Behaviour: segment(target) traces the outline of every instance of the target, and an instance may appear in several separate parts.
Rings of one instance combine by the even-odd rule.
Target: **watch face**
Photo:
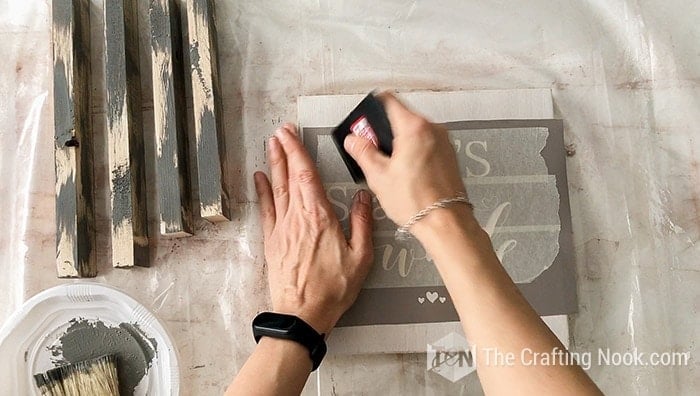
[[[301,319],[296,316],[269,312],[263,312],[256,316],[253,322],[253,334],[257,343],[261,337],[266,336],[296,341],[308,349],[311,358],[313,362],[313,369],[316,369],[325,355],[326,351],[326,347],[323,335],[319,334],[309,325]]]
[[[266,319],[266,323],[274,326],[278,328],[287,330],[293,326],[296,322],[296,318],[288,315],[274,315],[274,316]]]
[[[257,316],[253,322],[254,328],[259,332],[264,332],[270,335],[275,334],[283,335],[288,334],[289,330],[293,327],[297,320],[295,316],[281,314],[277,314],[269,312],[264,312]]]

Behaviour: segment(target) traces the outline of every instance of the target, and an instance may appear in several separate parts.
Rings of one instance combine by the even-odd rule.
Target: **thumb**
[[[350,134],[345,137],[344,144],[344,148],[358,164],[365,174],[371,175],[381,171],[388,161],[388,158],[382,153],[377,148],[370,139],[365,138]]]

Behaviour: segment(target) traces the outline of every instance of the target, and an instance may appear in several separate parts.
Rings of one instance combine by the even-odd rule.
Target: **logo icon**
[[[438,374],[452,382],[456,382],[476,370],[476,357],[473,353],[466,339],[459,334],[452,332],[437,341],[427,345],[427,370]]]

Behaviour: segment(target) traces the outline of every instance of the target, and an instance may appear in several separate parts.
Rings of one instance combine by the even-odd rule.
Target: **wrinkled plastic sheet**
[[[228,150],[235,160],[226,178],[236,187],[237,213],[234,222],[212,225],[199,221],[195,237],[156,241],[154,267],[114,271],[107,260],[101,261],[98,280],[121,288],[154,311],[170,331],[179,350],[183,394],[220,394],[254,347],[249,325],[254,313],[267,307],[266,283],[256,203],[250,176],[255,169],[264,169],[263,141],[282,120],[296,120],[295,99],[299,95],[364,93],[378,87],[407,91],[551,87],[557,115],[565,120],[565,141],[575,153],[567,162],[578,282],[579,313],[570,317],[573,351],[689,351],[694,359],[685,367],[607,366],[595,364],[587,371],[606,394],[627,395],[668,394],[691,395],[700,387],[698,340],[700,336],[700,245],[700,173],[698,166],[700,111],[700,54],[698,50],[700,8],[692,1],[625,1],[619,0],[511,2],[350,1],[330,0],[277,2],[250,0],[246,1],[217,1],[226,131],[235,143]],[[0,323],[27,298],[46,288],[66,281],[55,278],[53,131],[50,29],[50,0],[3,0],[0,4],[0,94],[3,100],[0,109],[0,208],[5,230],[0,235],[1,284]],[[425,355],[373,355],[329,358],[304,391],[309,394],[479,394],[476,375],[453,384],[425,370]],[[101,2],[93,2],[93,123],[97,137],[104,135],[104,108],[101,76]],[[96,166],[98,207],[98,249],[107,253],[106,174],[104,162]],[[152,106],[143,107],[147,130],[152,130]],[[150,100],[150,84],[144,76],[144,98]],[[142,50],[146,51],[147,29],[143,29]]]

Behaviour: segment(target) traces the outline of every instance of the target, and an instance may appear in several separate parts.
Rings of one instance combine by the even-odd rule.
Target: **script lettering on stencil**
[[[409,248],[395,246],[391,244],[382,244],[384,245],[375,246],[375,250],[380,250],[381,263],[382,267],[385,271],[392,271],[395,267],[400,277],[404,278],[408,277],[415,263],[421,261],[431,261],[425,253],[421,256],[416,256],[416,249],[407,249]]]
[[[341,223],[344,229],[348,229],[349,223],[350,208],[352,204],[352,198],[359,189],[359,187],[353,184],[346,184],[330,185],[328,184],[324,186],[330,203]],[[388,218],[375,197],[373,197],[373,209],[372,213],[375,224],[374,225],[374,230],[395,230],[395,224]]]
[[[487,222],[484,224],[483,228],[490,238],[492,238],[496,231],[496,227],[500,218],[503,217],[502,223],[505,223],[508,217],[509,212],[508,210],[511,206],[511,202],[504,202],[497,206],[488,218]],[[502,262],[505,256],[505,254],[513,250],[517,245],[517,241],[514,239],[508,239],[499,245],[498,247],[494,246],[498,259]]]
[[[347,222],[349,218],[349,208],[345,201],[340,200],[335,198],[334,192],[340,192],[343,198],[347,198],[347,193],[348,187],[344,186],[330,186],[326,187],[326,191],[329,201],[334,209],[336,210],[336,214],[339,219],[341,223]]]
[[[432,262],[426,253],[422,255],[416,255],[416,249],[396,246],[393,244],[389,243],[375,246],[377,257],[381,257],[382,268],[386,271],[390,271],[395,269],[402,278],[408,277],[415,262],[423,261]],[[485,224],[484,229],[491,238],[499,231],[495,228],[501,219],[501,226],[507,221],[508,211],[504,210],[512,205],[510,202],[505,202],[497,206],[491,214]],[[517,245],[516,239],[507,239],[494,248],[499,261],[503,261],[507,253],[513,251]]]
[[[449,130],[449,136],[456,154],[459,170],[468,189],[469,198],[474,205],[474,214],[490,238],[497,256],[515,282],[529,282],[551,265],[558,251],[559,219],[559,200],[555,176],[549,175],[541,153],[549,132],[542,128],[514,128],[482,130]],[[374,225],[375,263],[364,287],[373,288],[417,286],[433,286],[442,284],[440,277],[425,250],[416,239],[401,242],[395,239],[396,227],[374,197],[373,219]],[[311,152],[318,166],[331,205],[345,230],[349,230],[349,219],[353,196],[361,186],[353,183],[329,135],[330,130],[308,133]]]
[[[425,253],[421,254],[416,253],[417,249],[397,245],[391,234],[385,235],[380,234],[374,242],[384,242],[389,241],[389,243],[377,243],[375,247],[376,255],[381,261],[381,267],[386,271],[396,271],[403,278],[408,277],[415,262],[426,261],[431,261]],[[330,202],[342,224],[347,229],[352,195],[356,192],[357,187],[341,185],[331,185],[326,187]],[[504,202],[497,205],[489,215],[483,227],[487,234],[492,237],[498,232],[497,225],[506,225],[512,204],[508,202]],[[508,239],[494,247],[499,260],[503,261],[507,253],[511,252],[517,245],[517,241],[513,239]],[[379,227],[379,231],[388,229],[380,223],[387,220],[386,213],[377,204],[373,210],[373,217],[376,223],[375,230]],[[392,222],[389,229],[396,229]]]

